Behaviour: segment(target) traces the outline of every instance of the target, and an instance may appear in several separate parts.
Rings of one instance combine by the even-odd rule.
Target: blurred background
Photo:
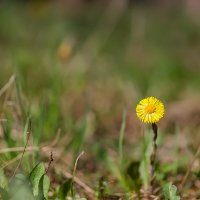
[[[139,159],[140,154],[138,150],[144,127],[135,116],[135,107],[139,100],[147,96],[155,96],[164,102],[166,109],[166,115],[159,125],[160,133],[164,139],[160,138],[160,161],[165,162],[180,161],[180,154],[187,155],[182,163],[186,164],[200,141],[200,94],[200,61],[199,57],[200,47],[200,0],[192,0],[172,1],[166,0],[100,0],[64,0],[50,1],[0,0],[0,87],[3,88],[8,82],[9,92],[0,91],[1,111],[1,119],[8,119],[11,131],[9,144],[2,142],[2,146],[19,146],[22,142],[23,135],[20,135],[23,129],[28,115],[32,117],[33,130],[32,143],[36,145],[49,141],[56,137],[59,129],[61,133],[61,141],[57,154],[62,155],[59,150],[61,146],[68,152],[63,156],[69,163],[82,149],[87,153],[79,165],[80,171],[91,177],[91,172],[105,174],[100,169],[105,170],[102,160],[106,160],[107,156],[117,157],[116,153],[123,112],[127,111],[124,147],[127,162],[131,160]],[[2,158],[2,162],[9,158]],[[4,132],[0,131],[1,138]],[[11,83],[14,79],[16,84]]]

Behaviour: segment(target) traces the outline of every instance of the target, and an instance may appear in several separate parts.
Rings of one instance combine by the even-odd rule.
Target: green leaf
[[[195,173],[196,177],[199,178],[200,178],[200,169],[199,171]]]
[[[7,183],[7,179],[5,175],[4,176],[4,172],[3,169],[0,169],[0,187],[4,188]]]
[[[99,199],[103,199],[107,193],[108,191],[107,192],[108,188],[108,185],[106,180],[102,177],[101,177],[99,181],[99,185],[98,192],[99,194],[98,195]]]
[[[125,110],[123,111],[122,122],[120,130],[120,134],[118,148],[119,159],[120,167],[122,170],[123,160],[123,146],[124,136],[125,132],[126,124],[127,111]]]
[[[60,200],[65,200],[68,194],[71,189],[72,185],[72,179],[70,179],[66,181],[60,186],[58,193],[58,196]]]
[[[24,145],[26,144],[28,132],[29,127],[30,123],[30,117],[28,117],[26,121],[25,126],[23,131],[23,135]]]
[[[164,193],[165,200],[180,200],[180,197],[176,195],[177,189],[175,185],[172,185],[172,183],[167,183],[163,188],[163,195]]]
[[[7,122],[2,124],[4,139],[4,140],[6,143],[8,147],[14,147],[16,143],[12,138],[11,134],[12,126],[11,120],[8,120],[9,121],[5,121]],[[10,155],[15,156],[16,154],[12,152],[11,151]],[[8,118],[9,119],[9,116],[5,116]]]
[[[31,185],[28,179],[25,175],[21,174],[17,174],[9,184],[8,187],[9,198],[6,199],[9,200],[27,200],[34,200],[34,197],[32,191]]]
[[[44,174],[40,179],[39,184],[39,189],[38,200],[41,200],[48,199],[48,194],[50,183],[50,181],[47,175]]]
[[[134,161],[130,163],[127,169],[127,173],[131,179],[133,183],[133,187],[138,193],[139,191],[139,190],[141,187],[141,182],[140,175],[139,171],[140,163],[139,161]]]
[[[0,199],[7,200],[8,198],[8,193],[4,188],[0,187]]]
[[[139,169],[140,175],[142,182],[142,183],[145,188],[149,188],[148,187],[150,180],[149,167],[150,169],[150,157],[152,150],[152,136],[151,132],[146,132],[143,141],[143,157],[141,162],[140,165]]]
[[[36,165],[33,169],[30,174],[30,180],[33,188],[33,192],[34,196],[38,196],[39,190],[39,183],[41,178],[44,174],[45,172],[45,168],[43,163],[40,163]]]

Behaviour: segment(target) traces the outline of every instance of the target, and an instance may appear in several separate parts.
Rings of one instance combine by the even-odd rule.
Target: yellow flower
[[[145,123],[155,123],[159,121],[164,115],[165,110],[164,107],[163,103],[159,100],[154,97],[147,97],[149,98],[142,99],[139,103],[136,108],[136,113],[139,119]]]

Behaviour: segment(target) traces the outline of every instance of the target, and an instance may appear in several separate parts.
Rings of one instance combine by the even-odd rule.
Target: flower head
[[[164,115],[165,110],[164,107],[163,103],[159,100],[154,97],[147,97],[149,98],[142,99],[139,103],[136,108],[136,113],[139,119],[145,123],[155,123],[159,121]]]

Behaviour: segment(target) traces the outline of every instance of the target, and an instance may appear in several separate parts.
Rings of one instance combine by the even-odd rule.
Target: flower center
[[[145,107],[145,111],[149,114],[151,114],[155,112],[156,108],[154,105],[150,104],[149,104]]]

